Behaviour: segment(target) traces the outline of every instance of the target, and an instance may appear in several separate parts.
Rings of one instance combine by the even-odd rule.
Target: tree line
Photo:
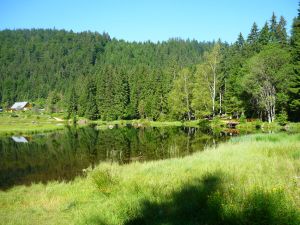
[[[77,33],[70,31],[52,29],[6,30],[0,31],[0,101],[4,108],[16,101],[30,101],[35,103],[36,107],[45,107],[49,113],[64,111],[69,117],[78,115],[93,119],[101,119],[106,120],[144,118],[156,120],[190,120],[226,114],[237,118],[242,116],[262,119],[270,122],[282,117],[295,121],[300,120],[300,11],[293,23],[291,36],[287,35],[285,18],[281,16],[279,20],[274,13],[261,29],[254,23],[246,39],[240,33],[236,42],[231,44],[222,41],[212,42],[199,42],[195,40],[184,40],[175,38],[162,42],[128,42],[112,38],[106,33],[83,32]]]

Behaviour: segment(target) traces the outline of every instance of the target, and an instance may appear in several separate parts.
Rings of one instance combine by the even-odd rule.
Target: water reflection
[[[218,142],[226,140],[226,135],[221,135],[214,136],[202,133],[198,129],[194,128],[167,127],[165,128],[138,128],[127,127],[101,130],[97,130],[92,127],[87,127],[83,128],[69,128],[64,131],[49,134],[32,136],[33,137],[0,138],[0,188],[5,189],[22,184],[28,185],[34,182],[41,182],[45,183],[51,180],[68,181],[81,174],[84,169],[89,167],[93,168],[98,164],[102,162],[116,162],[122,164],[138,161],[156,160],[177,157],[182,157],[203,149],[208,146],[217,144]]]
[[[19,143],[28,143],[28,139],[26,137],[20,136],[13,136],[11,137],[14,142]]]

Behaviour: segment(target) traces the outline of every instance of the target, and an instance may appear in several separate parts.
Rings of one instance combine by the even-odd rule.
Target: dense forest
[[[293,121],[300,121],[300,8],[298,15],[294,20],[291,35],[287,35],[286,22],[283,17],[277,18],[275,14],[260,29],[255,22],[246,38],[239,34],[236,43],[229,44],[221,41],[201,42],[194,40],[171,39],[163,42],[129,42],[112,38],[107,33],[85,32],[77,33],[70,31],[52,29],[10,30],[0,31],[0,103],[6,109],[15,101],[32,101],[36,108],[45,108],[49,113],[64,112],[69,116],[79,115],[91,119],[113,120],[120,119],[147,118],[153,120],[190,120],[226,114],[235,118],[243,117],[260,119],[271,122],[279,118],[287,118]]]

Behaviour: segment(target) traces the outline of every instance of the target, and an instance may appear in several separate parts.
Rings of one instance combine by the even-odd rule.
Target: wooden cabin
[[[10,107],[11,111],[26,111],[31,109],[32,107],[32,105],[28,102],[16,102]]]

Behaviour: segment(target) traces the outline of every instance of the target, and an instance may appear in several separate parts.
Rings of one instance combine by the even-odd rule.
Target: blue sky
[[[71,30],[76,32],[90,30],[90,31],[107,32],[113,37],[130,41],[158,41],[167,40],[172,37],[188,38],[203,41],[210,41],[220,39],[229,42],[234,42],[241,31],[246,37],[254,21],[256,21],[259,27],[262,27],[266,20],[269,20],[273,11],[278,16],[283,15],[287,21],[287,29],[290,30],[293,18],[297,15],[298,0],[180,0],[110,0],[0,0],[0,29],[35,28],[51,28]]]

